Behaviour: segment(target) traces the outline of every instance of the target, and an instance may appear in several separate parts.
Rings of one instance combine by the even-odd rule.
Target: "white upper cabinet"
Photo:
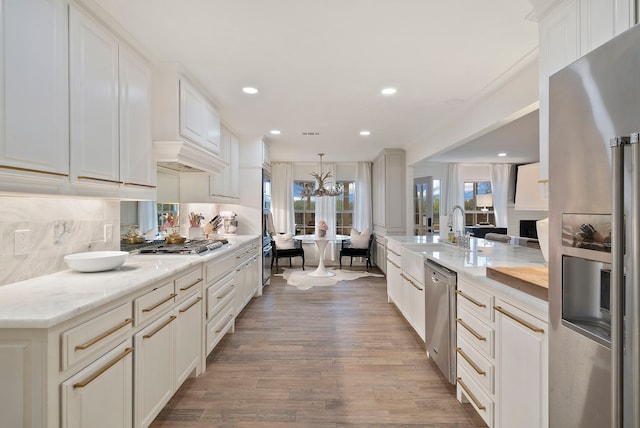
[[[553,74],[627,29],[633,26],[636,0],[566,0],[557,2],[547,1],[541,8],[542,12],[538,12],[539,23],[540,79],[540,105],[539,109],[540,133],[540,178],[545,184],[548,179],[549,127],[549,77]]]
[[[126,186],[134,186],[152,188],[156,185],[156,175],[155,160],[152,154],[151,119],[151,75],[148,65],[130,50],[121,45],[119,59],[120,115],[120,178]]]
[[[179,84],[180,88],[180,133],[183,137],[201,145],[217,155],[220,151],[220,119],[216,109],[211,104],[207,102],[204,96],[199,93],[197,89],[184,79],[181,79]]]
[[[21,0],[17,1],[1,1],[0,28],[2,34],[0,41],[0,174],[28,175],[32,178],[56,179],[60,183],[69,174],[68,117],[67,17],[65,4],[56,0]],[[2,189],[11,191],[12,177],[0,179]]]
[[[220,151],[220,139],[221,135],[220,122],[220,118],[217,111],[209,104],[205,104],[204,108],[205,146],[218,155]]]
[[[69,15],[70,23],[70,91],[71,113],[71,180],[107,183],[120,183],[119,170],[119,137],[118,42],[113,34],[77,9],[71,6]]]
[[[100,196],[131,197],[142,199],[155,199],[156,168],[152,152],[151,127],[151,75],[149,67],[145,60],[130,49],[105,27],[75,7],[69,8],[70,81],[70,163],[71,181],[78,193]]]

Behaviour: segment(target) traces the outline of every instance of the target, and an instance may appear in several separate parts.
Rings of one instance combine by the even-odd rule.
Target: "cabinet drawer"
[[[458,366],[459,369],[457,373],[457,386],[456,384],[458,400],[462,394],[472,405],[476,411],[482,418],[489,427],[493,427],[494,413],[494,404],[492,400],[473,379],[473,377],[462,367]]]
[[[234,300],[235,292],[235,274],[229,274],[229,275],[207,289],[207,319],[212,319],[219,313],[221,309]]]
[[[200,266],[187,273],[181,276],[175,280],[175,293],[181,297],[187,293],[194,290],[201,283],[202,279],[202,272]]]
[[[464,309],[459,307],[456,322],[457,320],[457,334],[466,340],[470,344],[491,359],[494,355],[494,329]]]
[[[398,263],[397,261],[398,265],[400,260],[402,250],[402,246],[394,241],[388,239],[386,247],[387,253],[387,257],[391,256],[393,257],[397,257]]]
[[[64,370],[81,360],[88,358],[97,356],[98,352],[102,351],[115,340],[123,337],[131,331],[133,325],[133,321],[130,304],[127,303],[120,306],[81,324],[61,334],[61,369]]]
[[[236,261],[235,254],[232,253],[220,259],[216,259],[205,266],[205,270],[206,286],[211,285],[215,283],[218,279],[226,275],[230,272],[234,270],[236,265]]]
[[[466,309],[478,317],[488,321],[493,321],[493,303],[494,297],[461,279],[459,279],[456,292],[457,296],[457,305]]]
[[[494,393],[494,365],[472,346],[460,336],[457,339],[457,363],[458,371],[460,371],[460,367],[464,368],[481,387],[486,391],[490,393]]]
[[[234,318],[234,306],[232,302],[224,307],[217,316],[207,323],[206,340],[207,346],[207,350],[206,354],[208,355],[225,335],[228,332],[233,328]]]
[[[169,282],[155,288],[151,291],[140,297],[134,300],[134,308],[136,323],[137,325],[159,314],[164,310],[168,309],[174,302],[176,295],[173,282]]]

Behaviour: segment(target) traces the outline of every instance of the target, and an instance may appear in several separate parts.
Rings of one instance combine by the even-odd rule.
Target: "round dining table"
[[[313,271],[308,273],[307,276],[318,277],[331,277],[336,275],[335,273],[326,269],[324,262],[324,254],[326,247],[329,242],[340,242],[351,238],[347,235],[336,235],[318,236],[314,234],[310,234],[306,235],[297,235],[293,238],[304,242],[314,242],[318,249],[319,259],[318,267]]]

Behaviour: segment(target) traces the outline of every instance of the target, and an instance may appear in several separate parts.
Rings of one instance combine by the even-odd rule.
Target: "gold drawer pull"
[[[18,171],[29,172],[44,174],[57,176],[62,177],[68,177],[69,175],[64,173],[60,173],[40,170],[27,168],[17,167],[5,165],[0,165],[0,168]]]
[[[494,309],[506,316],[510,318],[529,329],[537,333],[544,333],[544,329],[537,327],[518,317],[508,312],[501,307],[499,306],[494,306]]]
[[[133,351],[133,347],[128,347],[117,357],[115,359],[100,370],[84,381],[76,383],[73,386],[74,389],[79,388],[83,388],[90,384],[94,380],[97,378],[116,364],[123,359]]]
[[[177,318],[176,316],[172,315],[167,321],[150,333],[148,334],[143,335],[143,339],[148,339],[152,337],[172,322]]]
[[[126,326],[133,323],[134,319],[132,318],[127,318],[121,323],[100,335],[83,344],[77,345],[74,350],[84,350],[92,346],[98,342]]]
[[[461,377],[457,377],[457,381],[458,383],[464,391],[467,396],[471,399],[479,410],[485,411],[486,407],[480,404],[475,396],[473,395],[462,381]]]
[[[216,297],[218,301],[219,300],[220,300],[227,296],[233,289],[234,285],[235,284],[231,284],[227,290],[222,294]]]
[[[401,272],[401,277],[403,278],[413,286],[420,291],[423,291],[423,289],[418,286],[414,281],[403,274]]]
[[[202,278],[198,278],[196,281],[186,287],[182,288],[180,288],[180,291],[185,291],[189,289],[197,284],[202,281]]]
[[[461,291],[460,290],[456,290],[456,294],[457,294],[463,297],[471,302],[475,305],[479,307],[484,308],[486,307],[486,304],[484,304],[473,298],[465,294]]]
[[[486,371],[483,370],[478,367],[471,359],[466,353],[464,353],[460,347],[457,347],[457,351],[472,367],[476,372],[480,375],[486,376]]]
[[[148,188],[152,188],[151,189],[158,187],[157,186],[145,184],[138,183],[132,182],[124,182],[123,184],[125,185],[143,187]]]
[[[123,184],[123,182],[117,180],[103,179],[94,177],[86,176],[78,176],[77,179],[80,180],[88,180],[104,182],[118,184]]]
[[[149,308],[142,309],[142,312],[150,312],[154,310],[165,303],[171,300],[177,296],[175,293],[172,293],[172,294],[163,300],[159,302],[153,306]]]
[[[391,260],[387,258],[387,262],[391,263],[394,267],[399,268],[401,267],[395,263]]]
[[[402,255],[398,253],[388,248],[387,248],[389,252],[392,252],[390,253],[394,254],[398,256],[400,256]]]
[[[186,312],[192,307],[202,300],[202,297],[198,297],[195,301],[186,308],[182,309],[179,310],[180,313],[182,313]]]
[[[486,341],[486,338],[482,336],[474,330],[460,318],[456,318],[456,321],[460,324],[479,340],[482,341]]]

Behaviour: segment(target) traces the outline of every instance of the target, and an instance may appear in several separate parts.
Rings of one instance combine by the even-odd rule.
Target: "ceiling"
[[[294,161],[314,161],[318,152],[324,152],[326,161],[372,160],[383,147],[407,147],[421,143],[421,137],[533,50],[538,44],[538,25],[526,19],[532,8],[530,0],[401,0],[86,0],[106,11],[153,59],[181,63],[214,98],[225,124],[238,135],[265,135],[269,139],[271,160]],[[386,87],[397,87],[396,95],[384,96],[379,92]],[[255,95],[244,94],[240,89],[251,85],[260,91]],[[282,131],[277,137],[268,134],[273,128]],[[358,134],[363,130],[372,132],[367,138]]]

